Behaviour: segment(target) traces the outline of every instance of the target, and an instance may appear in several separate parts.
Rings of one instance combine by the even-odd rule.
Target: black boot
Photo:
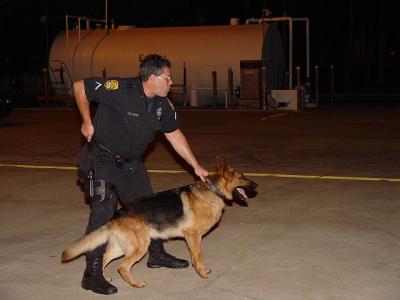
[[[188,261],[183,259],[179,259],[165,252],[163,244],[163,240],[158,239],[154,241],[152,238],[149,248],[149,257],[147,263],[147,267],[152,268],[158,268],[162,267],[171,268],[185,268],[189,265]]]
[[[87,256],[86,261],[86,269],[83,276],[81,284],[82,288],[92,291],[99,294],[103,294],[107,295],[117,293],[118,289],[114,286],[109,283],[103,276],[102,263],[102,257],[88,258]]]

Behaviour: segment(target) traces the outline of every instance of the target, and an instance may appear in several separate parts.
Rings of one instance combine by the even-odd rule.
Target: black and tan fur
[[[145,287],[145,282],[131,278],[131,267],[146,254],[151,238],[157,238],[166,239],[176,237],[184,237],[190,251],[192,264],[202,278],[207,278],[211,270],[204,266],[201,248],[201,238],[220,220],[225,204],[224,200],[211,190],[209,185],[198,180],[194,184],[180,188],[157,193],[150,197],[142,199],[136,204],[120,210],[117,216],[105,225],[75,242],[62,253],[62,262],[68,261],[103,244],[108,243],[106,251],[103,257],[103,270],[113,260],[125,255],[119,266],[118,270],[124,280],[134,287]],[[228,201],[234,200],[247,201],[246,192],[254,192],[256,184],[249,179],[231,169],[224,160],[220,165],[216,173],[209,177],[213,183],[226,197]]]

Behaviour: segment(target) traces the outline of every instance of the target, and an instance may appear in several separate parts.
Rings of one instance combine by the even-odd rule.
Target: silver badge
[[[159,121],[160,121],[162,114],[162,109],[160,106],[158,109],[157,107],[156,114]]]

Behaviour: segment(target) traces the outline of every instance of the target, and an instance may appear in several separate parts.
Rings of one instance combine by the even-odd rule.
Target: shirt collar
[[[147,108],[148,112],[152,111],[154,104],[155,98],[157,97],[151,98],[147,97],[144,92],[142,80],[141,81],[140,77],[136,77],[135,80],[137,82],[133,83],[138,87],[138,91],[140,98],[144,101]]]
[[[147,98],[147,97],[144,92],[142,81],[141,81],[140,77],[136,77],[135,79],[135,83],[134,83],[138,88],[139,96],[142,98]]]

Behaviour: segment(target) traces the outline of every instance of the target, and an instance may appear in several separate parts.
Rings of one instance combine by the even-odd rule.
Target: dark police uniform
[[[93,122],[94,128],[93,142],[86,145],[82,151],[79,163],[80,170],[94,169],[94,179],[106,181],[111,187],[107,186],[105,200],[93,200],[91,204],[91,213],[86,231],[86,235],[96,229],[111,219],[117,206],[117,195],[122,203],[126,204],[144,196],[150,196],[153,192],[143,159],[143,155],[147,147],[153,140],[157,132],[167,133],[175,131],[180,125],[174,107],[166,97],[147,98],[144,92],[140,78],[89,78],[84,80],[85,92],[89,101],[99,103]],[[96,257],[104,252],[105,246],[98,248],[88,255]],[[120,157],[121,161],[117,162],[116,156]]]

